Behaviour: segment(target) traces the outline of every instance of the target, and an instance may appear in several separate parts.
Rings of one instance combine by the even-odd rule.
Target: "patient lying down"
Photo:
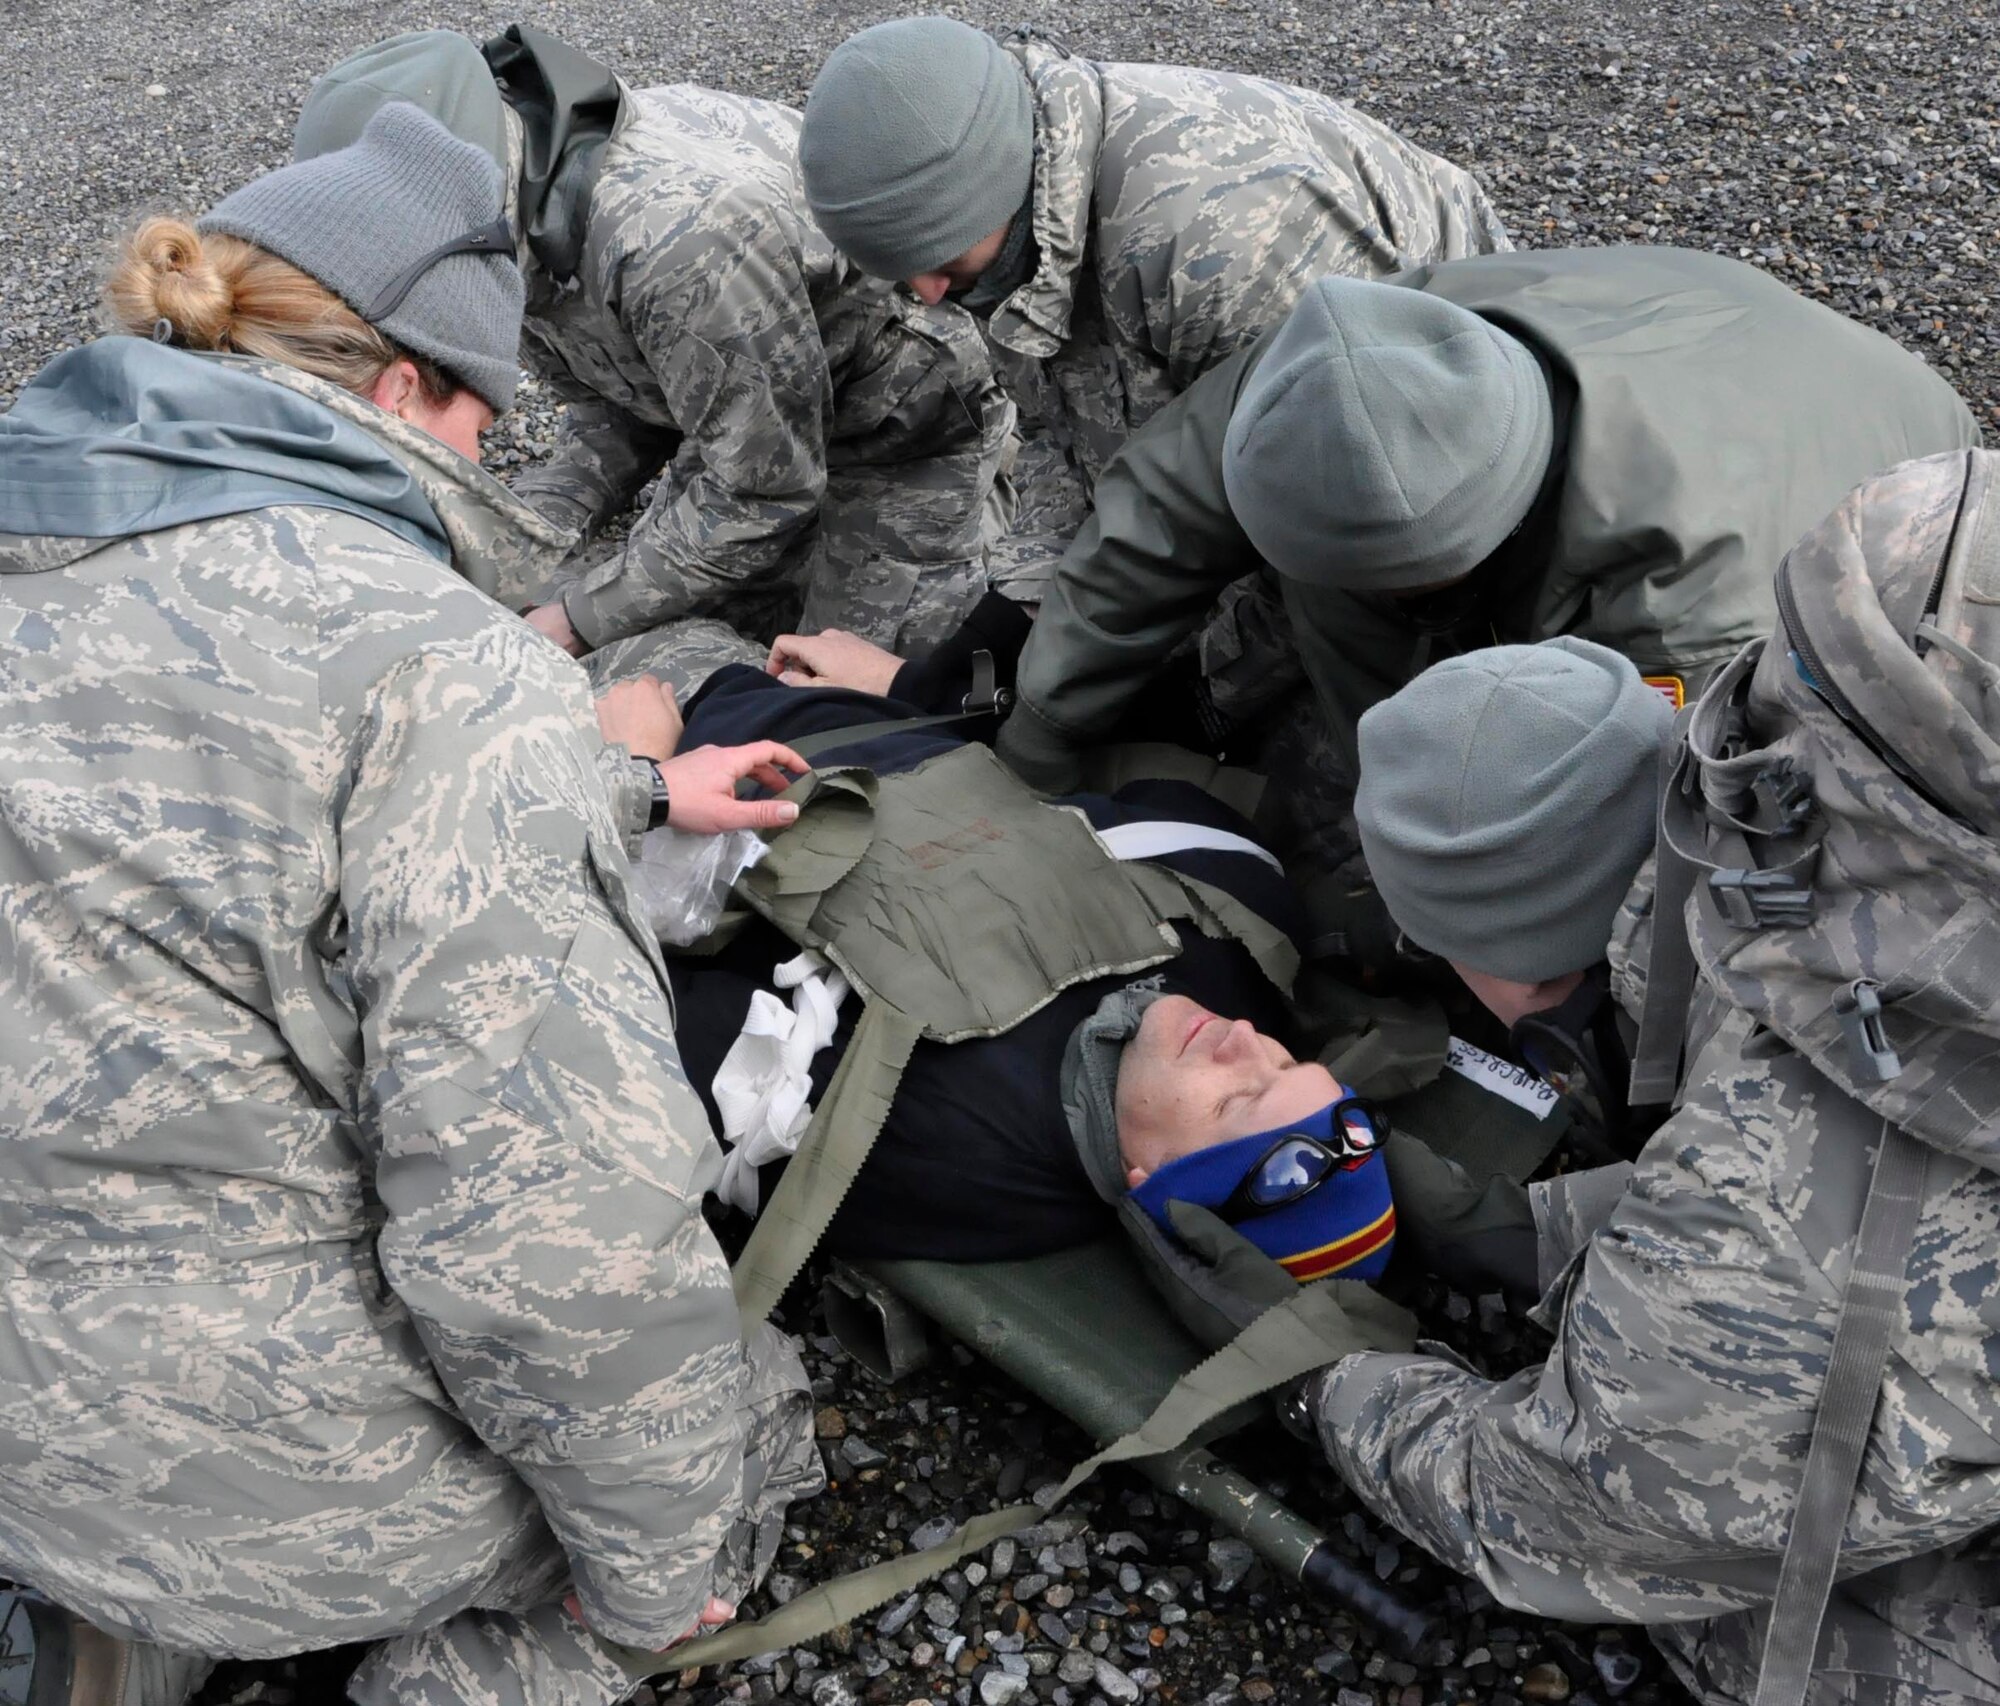
[[[917,1044],[873,1153],[826,1235],[833,1253],[982,1262],[1044,1254],[1097,1237],[1127,1194],[1165,1229],[1170,1199],[1209,1206],[1299,1277],[1375,1278],[1386,1263],[1394,1227],[1373,1112],[1349,1097],[1324,1065],[1295,1059],[1277,1038],[1288,1020],[1284,1000],[1243,945],[1180,928],[1181,952],[1163,966],[1074,985],[1000,1037]],[[801,1099],[816,1105],[851,1039],[861,1004],[852,994],[829,1014],[822,989],[798,994],[792,942],[756,918],[714,956],[670,958],[682,1059],[719,1133],[742,1140],[745,1108],[801,1105],[744,1080],[743,1062],[784,1052],[738,1045],[744,1031],[818,1024],[811,1053]],[[1161,836],[1156,861],[1225,893],[1296,939],[1300,921],[1295,898],[1245,821],[1190,783],[1148,781],[1070,800],[1101,833],[1134,823],[1198,827],[1195,835]],[[794,690],[740,666],[718,673],[690,705],[684,745],[785,741],[917,714],[922,708],[845,690]],[[836,758],[886,772],[913,766],[965,739],[960,731],[871,733]],[[752,1168],[735,1162],[725,1174],[720,1195],[745,1212],[767,1200],[783,1161]]]

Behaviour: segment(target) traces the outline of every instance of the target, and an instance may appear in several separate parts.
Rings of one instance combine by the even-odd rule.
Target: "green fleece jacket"
[[[1896,344],[1731,259],[1673,248],[1628,248],[1512,252],[1427,265],[1384,283],[1440,295],[1509,330],[1536,351],[1550,378],[1560,429],[1549,481],[1522,531],[1476,575],[1477,595],[1444,632],[1419,628],[1411,606],[1288,577],[1282,591],[1301,659],[1336,737],[1349,753],[1358,716],[1442,654],[1573,633],[1616,648],[1650,676],[1679,678],[1690,695],[1707,673],[1773,622],[1772,575],[1785,550],[1859,481],[1902,460],[1979,443],[1973,416],[1944,380]],[[1098,482],[1095,513],[1057,571],[1021,664],[1018,706],[1002,735],[1001,752],[1038,786],[1066,785],[1070,753],[1106,733],[1167,655],[1197,628],[1224,585],[1263,566],[1229,508],[1221,477],[1223,437],[1238,396],[1268,346],[1268,337],[1206,373],[1129,441]]]

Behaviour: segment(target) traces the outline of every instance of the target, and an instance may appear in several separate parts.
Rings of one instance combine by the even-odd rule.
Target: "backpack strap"
[[[1678,1087],[1686,1020],[1696,980],[1696,952],[1688,921],[1689,901],[1704,882],[1708,906],[1728,927],[1740,931],[1807,927],[1813,918],[1813,884],[1821,837],[1810,790],[1785,759],[1766,760],[1746,775],[1744,697],[1767,643],[1753,640],[1718,674],[1698,702],[1678,718],[1663,755],[1656,851],[1655,894],[1645,989],[1632,1063],[1628,1102],[1639,1107],[1670,1104]]]
[[[1840,1551],[1904,1297],[1908,1262],[1921,1207],[1929,1151],[1919,1142],[1884,1120],[1838,1319],[1793,1520],[1770,1613],[1754,1706],[1803,1706],[1812,1677],[1821,1626],[1839,1564]]]
[[[1688,712],[1681,713],[1662,751],[1660,800],[1656,844],[1655,888],[1645,989],[1630,1071],[1629,1103],[1641,1107],[1671,1103],[1678,1087],[1686,1015],[1695,983],[1696,962],[1685,914],[1694,890],[1698,867],[1693,857],[1683,849],[1672,827],[1686,789],[1693,785],[1687,739]]]

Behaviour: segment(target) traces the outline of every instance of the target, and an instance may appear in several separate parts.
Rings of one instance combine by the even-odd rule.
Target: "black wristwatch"
[[[650,774],[650,807],[647,825],[648,832],[667,826],[670,810],[669,791],[659,761],[649,758],[638,760],[645,765]]]

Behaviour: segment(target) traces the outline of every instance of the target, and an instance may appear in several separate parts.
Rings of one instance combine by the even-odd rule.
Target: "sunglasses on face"
[[[1387,1131],[1386,1117],[1363,1097],[1344,1097],[1333,1106],[1332,1123],[1343,1136],[1338,1147],[1306,1132],[1288,1132],[1276,1138],[1219,1209],[1221,1219],[1232,1224],[1301,1201],[1348,1164],[1375,1152]]]

